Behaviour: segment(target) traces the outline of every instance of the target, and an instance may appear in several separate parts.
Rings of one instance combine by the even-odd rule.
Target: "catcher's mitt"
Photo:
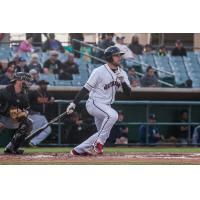
[[[10,118],[14,120],[15,121],[19,121],[19,122],[24,120],[24,119],[28,117],[28,112],[26,110],[22,110],[18,108],[14,107],[13,106],[10,110]]]

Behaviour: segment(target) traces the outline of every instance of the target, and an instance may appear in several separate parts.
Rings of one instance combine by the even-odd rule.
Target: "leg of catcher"
[[[33,131],[38,129],[48,123],[48,122],[45,116],[37,114],[33,114],[35,115],[29,115],[29,118],[32,120],[33,124]],[[47,127],[46,129],[42,131],[39,135],[35,136],[30,142],[31,145],[36,146],[34,145],[39,145],[44,139],[48,137],[49,134],[50,136],[51,131],[51,127]]]
[[[7,153],[17,154],[21,154],[24,152],[18,148],[22,145],[23,145],[26,136],[29,135],[32,129],[32,121],[29,119],[27,118],[25,119],[21,122],[19,127],[11,141],[6,147],[4,152]]]

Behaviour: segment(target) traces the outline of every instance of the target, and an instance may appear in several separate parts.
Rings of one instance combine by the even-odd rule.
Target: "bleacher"
[[[134,59],[129,59],[124,61],[123,64],[125,71],[129,67],[134,66],[137,72],[145,74],[148,65],[151,65],[157,72],[158,78],[163,81],[174,85],[174,87],[184,87],[186,80],[191,79],[193,82],[193,88],[200,88],[200,78],[199,80],[200,72],[200,52],[188,52],[188,57],[173,57],[170,55],[164,56],[150,55],[152,54],[146,55],[142,55],[138,56]],[[44,74],[40,74],[40,78],[49,81],[50,85],[57,86],[83,86],[85,82],[88,78],[94,68],[95,68],[102,64],[94,64],[90,62],[86,62],[83,58],[77,59],[76,57],[75,61],[79,66],[80,74],[73,75],[73,80],[59,80],[57,74],[48,75]],[[0,48],[0,61],[3,60],[11,61],[15,54],[12,48]],[[39,60],[40,64],[43,66],[44,61],[48,59],[50,55],[47,51],[45,54],[44,52],[38,52]],[[67,61],[68,56],[63,53],[59,53],[59,59],[63,62]],[[30,53],[24,53],[19,56],[24,57],[29,63],[31,56]]]
[[[141,73],[145,73],[146,70],[148,65],[152,66],[157,70],[158,78],[166,82],[174,84],[175,87],[183,87],[186,81],[186,80],[191,79],[193,82],[193,87],[196,88],[200,87],[200,82],[199,78],[200,74],[200,53],[198,52],[188,52],[188,56],[186,57],[180,57],[178,56],[174,57],[170,55],[165,56],[149,55],[142,55],[137,57],[137,63],[131,62],[131,60],[126,61],[125,63],[126,68],[130,67],[131,66],[135,66],[137,70],[143,72]],[[169,72],[169,74],[168,74],[161,71]],[[170,73],[171,73],[173,74],[171,76]]]

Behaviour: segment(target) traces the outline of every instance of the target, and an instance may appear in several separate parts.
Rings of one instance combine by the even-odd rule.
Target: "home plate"
[[[33,159],[47,158],[52,158],[56,156],[50,155],[34,155],[30,156],[27,157],[31,157]]]

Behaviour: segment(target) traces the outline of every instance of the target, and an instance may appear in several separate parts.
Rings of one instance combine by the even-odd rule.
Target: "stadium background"
[[[136,34],[139,36],[141,45],[151,44],[155,49],[164,44],[169,51],[168,57],[159,59],[155,54],[138,56],[132,63],[136,68],[139,73],[145,73],[146,65],[151,65],[155,67],[158,72],[158,75],[163,84],[161,84],[162,88],[133,88],[131,99],[128,99],[119,92],[117,95],[117,100],[126,100],[133,101],[137,100],[162,101],[198,101],[200,97],[199,92],[200,81],[198,77],[200,72],[200,55],[199,51],[200,47],[200,34],[150,34],[144,33],[142,34]],[[41,75],[41,79],[45,79],[50,82],[49,91],[53,94],[56,99],[69,100],[73,99],[75,95],[84,83],[94,67],[100,66],[99,60],[96,59],[96,54],[97,49],[95,47],[99,40],[100,34],[84,34],[84,44],[81,44],[81,57],[76,59],[76,61],[79,65],[80,75],[74,76],[72,81],[60,81],[56,79],[56,76],[51,76]],[[182,110],[188,108],[187,104],[185,105],[169,105],[165,106],[159,105],[150,106],[150,112],[156,113],[159,122],[176,122],[177,114]],[[142,105],[129,105],[125,103],[122,105],[115,105],[116,108],[123,110],[126,114],[125,122],[146,122],[146,104]],[[0,58],[3,63],[13,58],[17,47],[21,41],[25,39],[25,34],[11,34],[10,43],[5,42],[1,47],[0,54]],[[180,39],[188,51],[188,56],[183,58],[180,57],[174,58],[170,56],[170,51],[174,46],[176,39]],[[138,140],[138,125],[129,125],[129,143],[137,144]],[[56,34],[56,39],[60,40],[67,51],[74,52],[70,44],[70,43],[68,34]],[[55,124],[53,128],[53,133],[45,142],[45,144],[58,144],[58,124]],[[195,121],[198,125],[199,117],[199,104],[192,107],[191,123]],[[166,136],[174,131],[174,127],[169,125],[159,127],[160,131]],[[4,131],[7,133],[0,133],[0,144],[4,146],[11,134]],[[116,33],[116,36],[125,36],[125,42],[129,44],[133,34]],[[40,57],[40,62],[43,63],[49,56],[48,52],[44,53],[39,51],[37,52]],[[193,80],[193,88],[184,88],[185,81],[189,78]],[[55,102],[55,107],[49,114],[50,117],[56,116],[58,108]],[[67,55],[60,53],[59,58],[64,60],[67,59]],[[169,76],[159,70],[169,71],[175,76]],[[27,53],[22,55],[28,61],[31,55]],[[130,62],[124,62],[125,70],[129,67]],[[84,110],[84,106],[80,105],[78,109],[80,110]],[[66,105],[66,104],[61,106],[63,111]],[[64,145],[61,140],[59,145]],[[164,84],[166,83],[170,84],[171,86]],[[41,41],[45,41],[43,37]]]

